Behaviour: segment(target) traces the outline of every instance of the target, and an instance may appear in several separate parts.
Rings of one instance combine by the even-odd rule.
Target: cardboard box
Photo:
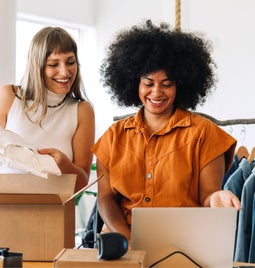
[[[53,261],[54,257],[64,248],[68,247],[71,248],[75,246],[75,205],[74,198],[70,199],[73,194],[76,180],[76,175],[66,175],[58,176],[50,175],[48,179],[41,178],[30,174],[0,174],[0,243],[2,247],[7,247],[12,251],[23,253],[23,261]]]
[[[94,268],[92,267],[113,268],[144,268],[145,251],[130,250],[124,255],[120,258],[115,260],[107,260],[97,259],[98,249],[63,249],[56,257],[54,260],[54,268],[82,268],[87,267]]]

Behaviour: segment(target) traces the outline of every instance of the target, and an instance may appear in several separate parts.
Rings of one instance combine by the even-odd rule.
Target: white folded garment
[[[24,139],[15,133],[5,129],[0,128],[0,162],[6,167],[19,170],[25,172],[31,173],[40,177],[47,178],[48,174],[61,175],[61,172],[54,159],[52,156],[39,154],[36,149],[31,145],[24,141]]]

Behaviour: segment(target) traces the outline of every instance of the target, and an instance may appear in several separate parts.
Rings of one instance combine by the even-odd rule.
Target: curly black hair
[[[169,79],[176,83],[177,92],[174,106],[183,109],[195,109],[198,104],[203,104],[211,90],[216,83],[214,70],[216,65],[211,55],[212,48],[210,42],[204,39],[202,34],[183,32],[171,29],[170,25],[166,23],[161,23],[158,27],[149,19],[144,22],[134,26],[129,29],[125,29],[116,34],[116,38],[109,47],[107,54],[100,68],[101,79],[103,86],[108,88],[107,93],[111,93],[111,99],[121,106],[130,107],[140,107],[142,104],[138,94],[138,89],[141,76],[152,73],[158,70],[165,70]]]

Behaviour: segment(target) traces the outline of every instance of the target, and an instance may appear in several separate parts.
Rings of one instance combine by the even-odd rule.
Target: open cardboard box
[[[135,250],[128,250],[127,253],[120,258],[119,259],[109,260],[97,259],[98,249],[90,249],[64,249],[55,257],[54,262],[54,268],[77,268],[86,267],[90,268],[94,267],[111,268],[115,267],[116,268],[144,268],[145,255],[146,255],[145,251]]]
[[[28,261],[53,261],[54,257],[64,248],[71,248],[75,246],[75,202],[74,198],[69,198],[73,196],[76,179],[76,175],[71,174],[58,176],[50,175],[48,179],[44,179],[31,174],[0,174],[0,247],[8,247],[12,251],[23,253],[23,260]]]

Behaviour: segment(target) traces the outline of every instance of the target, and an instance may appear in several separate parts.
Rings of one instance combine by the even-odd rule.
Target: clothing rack
[[[211,116],[204,113],[199,112],[195,112],[195,114],[197,114],[206,118],[210,120],[216,124],[220,126],[238,125],[255,124],[255,118],[245,119],[235,119],[223,120],[219,120]],[[115,116],[113,117],[113,121],[117,121],[121,119],[123,119],[127,117],[136,114],[134,113],[130,113],[132,114],[127,114],[119,116]]]
[[[210,120],[216,124],[220,126],[238,125],[251,124],[255,124],[255,118],[245,119],[235,119],[223,120],[219,120],[211,116],[204,113],[196,112],[195,113],[204,117]]]

